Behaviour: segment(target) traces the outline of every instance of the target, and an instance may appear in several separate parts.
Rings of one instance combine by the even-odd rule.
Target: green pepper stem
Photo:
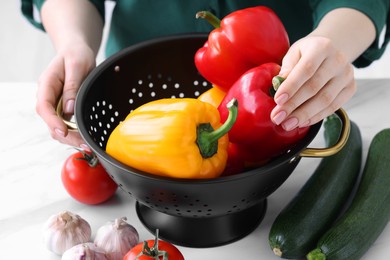
[[[202,18],[209,22],[214,28],[220,28],[220,19],[216,17],[216,16],[209,11],[200,11],[196,13],[196,18]]]
[[[218,150],[218,140],[223,136],[228,133],[233,126],[237,118],[238,112],[238,101],[234,98],[228,102],[226,106],[229,111],[228,117],[224,123],[215,131],[209,123],[202,124],[198,126],[197,133],[197,142],[200,152],[204,158],[209,158],[213,156]]]
[[[237,118],[238,112],[238,101],[234,98],[228,102],[226,106],[226,107],[229,111],[228,117],[222,126],[216,130],[212,132],[207,132],[207,135],[209,139],[209,142],[214,142],[216,141],[228,132],[233,126]]]
[[[272,80],[272,84],[275,91],[276,92],[285,79],[286,78],[284,78],[280,76],[274,76]]]

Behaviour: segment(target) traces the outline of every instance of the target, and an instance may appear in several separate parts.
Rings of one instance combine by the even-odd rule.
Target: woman
[[[195,19],[194,15],[198,10],[211,10],[216,16],[222,18],[235,10],[258,5],[264,5],[273,9],[282,21],[287,31],[292,45],[283,60],[280,75],[287,78],[281,86],[275,96],[276,106],[271,115],[273,122],[281,125],[287,130],[314,124],[332,113],[348,101],[356,91],[356,85],[353,73],[353,66],[360,67],[367,66],[382,55],[390,37],[388,16],[390,0],[297,0],[293,1],[277,0],[216,0],[212,1],[200,0],[193,1],[173,0],[118,0],[113,12],[106,52],[107,57],[134,43],[164,35],[189,32],[209,32],[213,29],[207,23]],[[63,143],[88,149],[78,133],[68,131],[61,119],[56,116],[55,108],[58,98],[62,93],[64,112],[73,114],[75,97],[80,85],[87,75],[95,66],[95,58],[100,46],[104,23],[105,5],[103,0],[22,0],[22,10],[24,15],[37,27],[46,31],[54,44],[57,54],[39,79],[36,110],[48,126],[53,138]],[[35,21],[33,17],[33,4],[40,12],[42,23]],[[380,42],[380,36],[385,27],[384,41]]]

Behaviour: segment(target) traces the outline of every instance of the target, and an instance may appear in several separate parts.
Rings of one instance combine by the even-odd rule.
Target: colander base
[[[266,199],[254,206],[237,212],[221,216],[193,218],[194,217],[183,217],[166,214],[148,207],[140,203],[136,202],[136,211],[139,218],[142,223],[150,232],[154,234],[156,229],[159,229],[159,237],[164,240],[177,245],[181,246],[197,248],[215,247],[231,243],[245,237],[249,234],[260,224],[264,217],[267,207]]]

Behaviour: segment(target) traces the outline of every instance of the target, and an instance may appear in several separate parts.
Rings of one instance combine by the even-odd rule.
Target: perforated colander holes
[[[104,144],[107,140],[108,133],[111,128],[118,124],[117,121],[119,116],[119,112],[114,109],[112,104],[109,104],[104,100],[100,101],[96,101],[95,105],[91,106],[91,113],[89,114],[90,124],[89,134],[93,137],[100,147],[104,147]],[[97,135],[100,134],[100,136]]]
[[[238,202],[232,205],[230,209],[226,212],[228,214],[241,211],[254,205],[259,202],[258,197],[259,194],[256,192],[252,192],[248,198],[244,198],[242,199]]]
[[[160,90],[164,91],[170,88],[175,89],[175,94],[177,91],[177,94],[169,96],[172,98],[197,97],[202,93],[209,87],[209,83],[206,81],[193,80],[194,91],[190,97],[184,93],[189,91],[186,88],[185,91],[180,91],[182,87],[180,83],[174,82],[171,76],[168,76],[164,78],[162,74],[158,73],[154,78],[151,74],[147,75],[146,80],[140,79],[137,82],[137,87],[130,88],[132,95],[129,99],[129,104],[137,103],[135,99],[141,99],[150,97],[155,98],[157,94]]]
[[[199,217],[210,216],[213,214],[213,210],[209,206],[208,204],[203,203],[198,199],[192,200],[189,195],[185,195],[179,198],[176,194],[172,193],[173,194],[162,192],[158,193],[154,193],[149,196],[144,197],[144,203],[148,205],[150,208],[162,211],[164,213],[170,213],[175,214],[179,216],[184,216]]]
[[[132,197],[133,197],[133,196],[132,192],[131,192],[126,189],[122,183],[118,183],[118,182],[115,177],[115,176],[111,174],[109,175],[112,179],[118,186],[118,188],[119,188],[123,191],[127,193]]]
[[[194,96],[197,97],[201,95],[204,91],[210,88],[210,83],[206,81],[201,81],[195,80],[193,83],[194,87],[199,90],[197,90],[194,92]]]

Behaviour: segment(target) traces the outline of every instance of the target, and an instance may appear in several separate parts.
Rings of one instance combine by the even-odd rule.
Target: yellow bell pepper
[[[198,98],[201,101],[209,103],[218,108],[218,107],[222,101],[226,94],[226,92],[225,92],[218,87],[217,86],[213,86],[213,87],[206,91],[201,94]]]
[[[182,98],[180,99],[161,99],[144,104],[129,114],[112,132],[107,142],[106,151],[109,155],[125,164],[142,171],[153,174],[177,178],[193,179],[218,177],[223,171],[226,165],[228,144],[228,137],[227,133],[235,122],[237,115],[237,103],[234,99],[229,105],[230,117],[221,126],[219,112],[215,107],[205,102],[191,98]]]

